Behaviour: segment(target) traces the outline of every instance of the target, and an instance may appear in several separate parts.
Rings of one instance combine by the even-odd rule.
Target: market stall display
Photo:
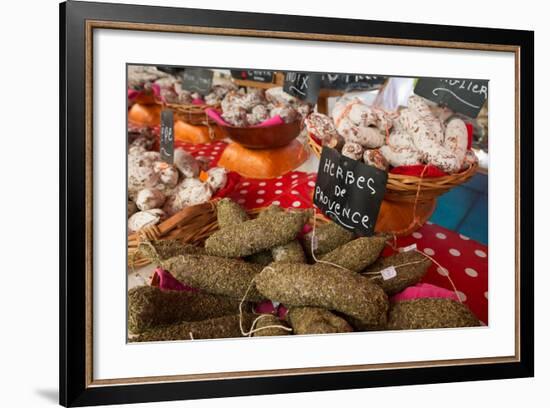
[[[357,98],[341,97],[327,115],[313,110],[311,105],[285,92],[276,82],[277,74],[260,86],[254,88],[254,81],[246,80],[247,89],[233,85],[214,85],[206,96],[185,91],[179,79],[146,69],[137,76],[140,87],[156,96],[157,108],[134,102],[129,109],[128,192],[128,263],[132,280],[129,305],[131,342],[230,337],[252,337],[359,331],[478,326],[487,323],[487,247],[468,248],[478,257],[461,263],[457,240],[463,245],[477,244],[425,223],[435,206],[437,196],[473,176],[478,163],[470,148],[472,131],[460,117],[452,116],[417,95],[410,96],[407,107],[392,112],[369,105]],[[330,220],[312,205],[317,176],[310,163],[303,172],[296,169],[308,159],[308,148],[298,135],[307,131],[307,143],[318,156],[323,148],[333,149],[340,156],[389,174],[384,197],[373,236],[363,236]],[[155,109],[173,109],[176,118],[173,162],[163,162],[158,154],[159,132]],[[178,129],[194,133],[202,124],[211,130],[208,137],[178,137]],[[465,277],[477,277],[473,288]]]

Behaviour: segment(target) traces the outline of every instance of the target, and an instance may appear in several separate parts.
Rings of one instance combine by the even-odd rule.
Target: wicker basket
[[[416,176],[393,174],[389,172],[386,188],[385,200],[400,202],[409,202],[409,203],[430,201],[447,192],[451,189],[467,181],[476,173],[478,166],[475,164],[459,173],[433,178],[424,178]],[[308,143],[315,154],[320,158],[322,146],[314,136],[308,133]]]
[[[145,266],[151,262],[139,252],[138,247],[143,237],[149,240],[175,239],[185,243],[190,243],[196,245],[202,245],[209,236],[218,229],[216,210],[216,204],[220,199],[215,199],[208,202],[188,207],[185,208],[158,225],[148,226],[135,233],[128,235],[128,265],[132,267],[138,267]],[[260,207],[248,211],[249,217],[254,218],[266,207]],[[323,223],[329,220],[321,214],[315,214],[315,222],[319,223]],[[309,221],[311,225],[313,222],[313,216]]]
[[[204,125],[209,126],[215,124],[208,116],[205,111],[207,108],[217,109],[220,107],[220,104],[210,105],[180,104],[166,103],[161,104],[166,108],[170,109],[174,111],[175,119],[178,119],[195,126],[200,125]]]

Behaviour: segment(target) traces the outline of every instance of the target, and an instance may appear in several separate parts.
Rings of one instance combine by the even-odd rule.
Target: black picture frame
[[[60,264],[60,403],[65,406],[113,404],[328,390],[527,377],[534,376],[534,32],[526,31],[313,17],[114,4],[68,1],[60,5]],[[484,44],[516,47],[519,60],[517,106],[519,131],[523,140],[527,140],[517,152],[516,163],[520,175],[516,197],[522,203],[516,233],[518,245],[522,248],[517,264],[520,283],[516,303],[518,314],[517,335],[519,339],[515,361],[486,364],[464,364],[376,370],[247,377],[228,379],[126,384],[109,384],[95,385],[87,372],[87,308],[91,302],[85,270],[90,261],[89,242],[93,232],[86,229],[90,196],[85,183],[87,175],[86,158],[92,152],[86,142],[87,99],[86,78],[86,25],[87,21],[97,21],[173,25],[313,34],[354,36],[403,40]]]

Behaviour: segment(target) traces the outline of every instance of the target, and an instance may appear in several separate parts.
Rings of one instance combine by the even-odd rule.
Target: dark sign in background
[[[314,193],[313,202],[324,214],[343,227],[360,235],[367,236],[373,235],[381,204],[385,193],[388,176],[386,172],[358,161],[342,156],[338,151],[323,146]]]
[[[455,111],[472,118],[477,117],[488,96],[488,80],[450,79],[420,78],[415,86],[414,93],[439,104],[444,105]]]
[[[323,88],[334,89],[346,91],[359,90],[369,90],[378,88],[383,84],[387,77],[370,75],[346,74],[323,74],[321,86]]]
[[[162,110],[161,115],[160,140],[160,148],[161,160],[172,165],[174,156],[174,126],[173,111],[168,109],[166,110]]]
[[[209,93],[211,89],[212,85],[213,75],[213,71],[207,69],[197,68],[185,68],[183,73],[182,84],[182,88],[189,91],[193,92],[197,92],[204,95]]]
[[[256,70],[230,70],[232,77],[236,79],[247,80],[265,83],[274,83],[274,75],[275,75],[274,71]]]
[[[287,72],[285,75],[283,90],[287,93],[309,103],[314,104],[317,102],[318,97],[321,86],[322,78],[321,74]]]

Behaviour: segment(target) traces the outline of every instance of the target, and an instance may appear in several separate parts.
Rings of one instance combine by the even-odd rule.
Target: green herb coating
[[[423,298],[397,302],[391,306],[387,328],[391,330],[425,329],[436,328],[473,327],[481,325],[479,321],[473,313],[464,305],[456,301],[450,299],[436,298]]]
[[[296,239],[285,244],[273,247],[270,252],[271,256],[271,261],[264,265],[266,265],[274,261],[283,262],[305,263],[306,261],[305,255],[300,243]],[[258,218],[261,219],[267,215],[275,213],[281,213],[284,211],[279,205],[271,205],[258,214]],[[263,259],[267,260],[267,256]]]
[[[266,216],[267,215],[275,213],[280,213],[284,212],[283,208],[278,205],[276,205],[272,204],[264,209],[258,214],[257,218],[261,218],[260,219]]]
[[[174,277],[181,282],[189,286],[203,290],[209,293],[228,296],[233,298],[242,299],[255,276],[262,270],[262,266],[245,262],[241,260],[204,255],[183,255],[164,260],[161,264],[163,268],[171,272]],[[246,300],[257,301],[265,299],[257,291],[253,284],[248,293]]]
[[[263,314],[261,318],[256,323],[255,329],[266,328],[254,332],[253,337],[269,336],[273,336],[290,335],[292,332],[284,329],[280,327],[271,327],[267,328],[267,326],[279,326],[288,327],[284,322],[280,320],[277,316],[269,314]]]
[[[300,263],[306,263],[306,258],[302,246],[298,240],[294,240],[283,245],[272,248],[271,252],[273,260],[277,262]]]
[[[408,252],[400,252],[384,258],[380,258],[366,269],[362,272],[378,272],[388,267],[394,266],[398,275],[385,281],[380,274],[374,275],[364,275],[369,277],[370,281],[378,285],[390,296],[400,292],[408,287],[420,282],[433,262],[416,251],[410,251]],[[404,265],[402,264],[413,263],[410,265]]]
[[[216,204],[216,208],[218,225],[219,229],[222,229],[232,225],[238,224],[249,220],[247,212],[240,205],[228,198],[223,198]]]
[[[167,326],[155,328],[147,331],[133,338],[128,339],[132,342],[173,341],[180,340],[225,338],[242,337],[239,321],[239,315],[232,315],[194,322],[184,322]],[[249,330],[255,315],[250,313],[244,313],[242,317],[244,331]]]
[[[130,331],[136,334],[152,328],[181,322],[198,321],[238,313],[239,309],[239,300],[200,292],[178,291],[166,291],[150,286],[140,286],[132,289],[128,292],[128,327]],[[245,304],[245,310],[249,310],[249,305]]]
[[[359,272],[369,265],[375,262],[384,248],[386,240],[382,237],[361,237],[346,243],[321,257],[320,260],[330,262],[356,272]]]
[[[294,211],[276,212],[274,211],[261,217],[238,224],[229,226],[213,233],[205,242],[205,246],[206,252],[210,255],[233,258],[238,258],[247,256],[276,246],[285,244],[294,239],[305,223],[311,214],[307,211]]]
[[[294,334],[317,334],[338,333],[351,332],[353,330],[349,323],[342,318],[337,316],[326,309],[314,307],[292,307],[287,314],[287,319],[293,329]]]
[[[369,282],[367,278],[353,272],[344,270],[321,264],[312,265],[287,263],[273,263],[262,270],[255,280],[257,290],[267,298],[284,304],[288,306],[315,306],[337,311],[356,318],[367,325],[378,325],[385,321],[388,308],[388,298],[381,288]]]
[[[160,260],[164,260],[175,256],[189,254],[204,254],[205,252],[204,248],[196,246],[191,244],[185,243],[175,239],[163,240],[154,240],[150,241],[145,239],[139,245],[139,251],[147,257],[152,262]]]
[[[317,257],[321,256],[329,252],[350,241],[354,238],[354,233],[343,228],[333,222],[328,222],[324,224],[316,226],[315,231],[315,236],[317,239],[317,248],[314,252]],[[309,258],[312,258],[311,249],[311,242],[313,234],[313,230],[303,236],[304,248]]]

